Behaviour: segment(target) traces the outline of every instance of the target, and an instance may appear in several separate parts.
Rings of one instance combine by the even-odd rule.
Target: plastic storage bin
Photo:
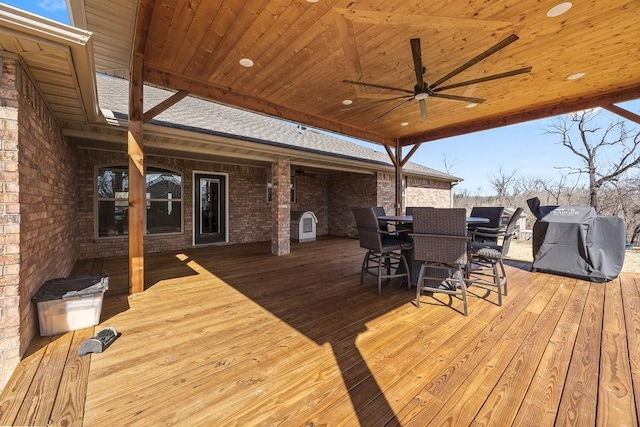
[[[37,304],[40,332],[40,336],[49,336],[97,325],[100,320],[104,292],[108,289],[108,276],[104,274],[89,275],[65,278],[57,278],[45,282],[32,299]]]

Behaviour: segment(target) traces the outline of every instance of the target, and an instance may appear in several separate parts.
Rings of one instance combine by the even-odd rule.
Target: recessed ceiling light
[[[241,65],[244,67],[249,68],[254,66],[254,62],[250,59],[246,58],[243,58],[239,60],[240,65]]]
[[[475,107],[479,104],[475,103],[470,103],[466,105],[465,108],[469,108],[470,109]]]
[[[561,15],[568,11],[572,6],[572,2],[564,2],[557,5],[550,9],[547,13],[547,17],[556,17]]]
[[[354,102],[353,101],[349,99],[346,99],[342,101],[342,104],[345,105],[350,105]]]
[[[404,122],[400,123],[400,126],[407,126],[410,124],[407,122]]]
[[[578,73],[576,73],[571,75],[567,77],[567,80],[577,80],[585,76],[586,73],[582,72]]]
[[[320,0],[305,0],[310,3],[315,3],[319,1]]]

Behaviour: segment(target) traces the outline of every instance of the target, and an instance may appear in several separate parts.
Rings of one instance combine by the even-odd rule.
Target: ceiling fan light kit
[[[447,81],[519,39],[517,35],[512,34],[444,76],[432,84],[428,84],[424,79],[426,70],[422,62],[420,39],[416,38],[410,39],[413,62],[416,79],[416,84],[412,90],[377,84],[343,79],[343,83],[359,85],[373,88],[407,93],[408,94],[384,100],[403,100],[399,103],[372,120],[376,122],[415,100],[419,102],[422,120],[426,120],[427,116],[426,103],[426,98],[438,98],[466,102],[469,109],[485,102],[485,99],[442,93],[442,91],[504,78],[531,72],[531,66],[456,83],[445,86],[440,86]],[[378,102],[360,105],[365,106],[377,104]]]

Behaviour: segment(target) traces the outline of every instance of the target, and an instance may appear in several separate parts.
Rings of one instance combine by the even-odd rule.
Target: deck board
[[[589,286],[587,300],[580,323],[578,333],[560,403],[555,425],[560,426],[586,426],[595,425],[596,419],[597,398],[601,341],[604,304],[605,286],[594,286]]]
[[[563,313],[551,337],[530,384],[514,421],[514,425],[526,426],[553,425],[566,378],[570,360],[578,332],[578,328],[586,300],[587,294],[579,283],[573,290],[571,296]]]
[[[640,283],[640,279],[634,279],[630,277],[621,277],[620,281],[623,303],[628,351],[633,390],[636,409],[636,414],[640,414],[640,293],[638,287]]]
[[[625,324],[625,315],[622,305],[622,298],[619,280],[614,280],[606,287],[600,367],[600,374],[598,404],[597,410],[601,417],[603,425],[637,426],[638,420],[635,407]]]
[[[90,365],[91,355],[78,356],[78,348],[83,341],[94,336],[95,331],[95,327],[88,327],[74,332],[65,364],[61,380],[52,411],[50,423],[54,425],[75,426],[81,426],[84,415],[84,410]]]
[[[640,277],[628,274],[604,284],[530,271],[530,263],[508,261],[509,293],[499,308],[495,292],[488,294],[478,286],[470,288],[468,318],[460,314],[461,300],[438,294],[422,297],[419,309],[412,302],[416,295],[395,281],[384,285],[382,295],[378,295],[373,277],[359,284],[359,270],[364,251],[352,239],[322,238],[313,243],[293,244],[290,256],[272,257],[268,243],[202,248],[146,255],[145,292],[127,297],[127,258],[121,257],[81,261],[74,268],[75,275],[106,271],[110,284],[102,309],[100,326],[114,326],[122,335],[104,353],[77,357],[77,345],[95,332],[93,328],[33,340],[28,352],[0,397],[0,424],[113,425],[385,425],[389,426],[460,425],[633,425],[638,414],[640,373]]]

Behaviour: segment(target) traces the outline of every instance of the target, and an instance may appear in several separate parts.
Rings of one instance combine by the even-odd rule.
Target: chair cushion
[[[405,241],[393,238],[386,237],[382,239],[382,246],[384,251],[406,250],[410,250],[414,244],[411,242]]]
[[[475,241],[470,241],[467,246],[469,251],[472,252],[476,252],[481,249],[486,248],[488,248],[493,249],[497,251],[501,251],[501,247],[500,246],[496,244],[491,242]]]
[[[502,255],[501,251],[498,250],[493,248],[487,247],[483,247],[473,252],[473,256],[474,255],[487,260],[491,260],[496,261],[501,259]]]

